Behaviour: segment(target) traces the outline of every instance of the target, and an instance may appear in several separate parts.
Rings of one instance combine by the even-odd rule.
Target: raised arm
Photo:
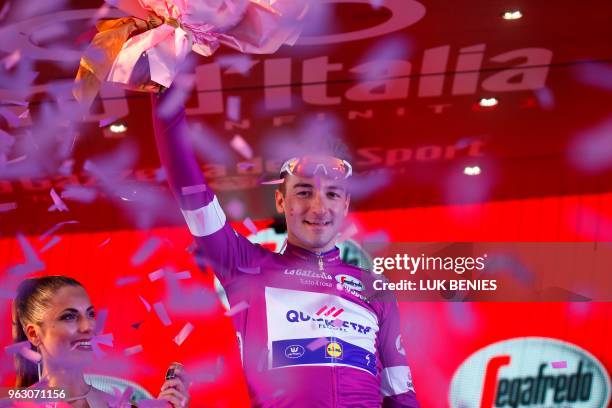
[[[237,267],[249,267],[257,264],[260,258],[270,253],[258,245],[253,244],[244,237],[236,233],[230,225],[215,195],[207,186],[190,141],[183,107],[170,117],[163,117],[157,114],[165,94],[159,95],[155,94],[151,96],[154,133],[161,162],[166,172],[169,185],[180,207],[182,213],[200,251],[210,263],[222,284],[231,279],[238,271]],[[206,186],[206,189],[194,188],[185,190],[185,187]],[[194,193],[188,190],[203,190]]]

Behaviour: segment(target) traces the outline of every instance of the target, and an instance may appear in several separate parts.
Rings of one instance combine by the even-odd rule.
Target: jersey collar
[[[334,248],[326,252],[319,254],[310,251],[287,242],[286,247],[284,254],[301,259],[307,262],[317,263],[321,261],[325,264],[338,264],[342,262],[340,256],[340,252],[338,247],[334,247]]]

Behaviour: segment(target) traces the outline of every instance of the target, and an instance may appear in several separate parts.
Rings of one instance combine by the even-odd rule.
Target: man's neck
[[[295,239],[290,236],[288,236],[287,242],[293,246],[297,247],[312,253],[316,255],[320,255],[334,249],[335,243],[331,242],[324,247],[319,248],[317,247],[312,247],[305,245],[298,240]]]

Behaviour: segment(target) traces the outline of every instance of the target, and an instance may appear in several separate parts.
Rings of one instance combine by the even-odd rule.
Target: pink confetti
[[[3,6],[1,10],[0,11],[0,21],[4,19],[10,10],[11,3],[9,2],[11,1],[7,1]]]
[[[19,61],[21,58],[21,51],[18,49],[13,52],[6,57],[2,59],[2,63],[5,69],[8,70],[12,69]]]
[[[143,351],[143,346],[139,344],[140,345],[137,345],[124,349],[124,354],[127,356],[133,355],[139,353]]]
[[[182,344],[190,334],[193,331],[194,327],[191,323],[187,322],[184,326],[176,336],[174,339],[174,341],[178,346],[182,345]]]
[[[164,277],[165,275],[165,270],[162,268],[148,274],[148,277],[151,282],[154,282]]]
[[[143,296],[139,295],[138,294],[139,298],[145,307],[148,313],[151,309],[151,306]]]
[[[53,237],[40,251],[40,253],[44,253],[45,252],[54,246],[61,241],[61,238],[58,236],[53,236]]]
[[[106,322],[108,315],[108,309],[102,309],[97,312],[96,317],[96,325],[95,330],[94,330],[96,334],[102,333],[104,330]]]
[[[217,62],[221,67],[226,68],[224,72],[226,74],[239,74],[244,75],[250,71],[254,65],[255,65],[260,61],[253,61],[248,55],[242,54],[237,54],[233,55],[227,55],[221,56],[216,59]]]
[[[100,19],[105,17],[110,11],[110,7],[109,4],[103,4],[95,13],[92,17],[90,21],[93,23]]]
[[[65,204],[61,199],[59,195],[55,192],[54,188],[51,188],[50,193],[50,195],[53,201],[55,209],[59,210],[60,212],[67,211],[68,211],[68,207]]]
[[[4,108],[0,108],[0,115],[4,117],[8,123],[10,127],[14,128],[19,126],[20,122],[19,117],[12,111],[8,109]]]
[[[55,224],[54,226],[39,236],[39,240],[40,242],[44,241],[47,237],[53,234],[61,228],[62,226],[72,224],[78,224],[78,221],[74,220],[69,220],[71,221],[66,221]]]
[[[42,358],[41,354],[29,348],[21,348],[18,352],[21,356],[30,361],[36,363],[38,363]]]
[[[25,109],[22,113],[18,115],[18,118],[21,119],[27,119],[30,115],[30,111],[29,109]]]
[[[200,184],[198,185],[186,186],[181,188],[181,193],[184,195],[189,195],[207,191],[207,186],[204,184]]]
[[[235,135],[230,143],[231,147],[236,151],[242,156],[247,159],[251,159],[253,157],[253,153],[251,148],[245,140],[239,135]]]
[[[165,169],[162,167],[161,167],[155,170],[155,180],[159,183],[163,182],[167,180],[167,177]]]
[[[139,408],[168,408],[168,402],[164,400],[150,399],[141,399],[136,402],[136,406]]]
[[[142,264],[158,249],[162,242],[162,240],[156,237],[151,237],[141,246],[131,259],[131,264],[134,266],[138,266]]]
[[[231,96],[227,98],[227,118],[236,122],[240,120],[241,101],[240,97]]]
[[[242,267],[238,266],[237,269],[241,272],[254,275],[256,274],[260,274],[261,272],[260,267]]]
[[[224,208],[227,214],[233,219],[240,219],[244,218],[245,212],[245,207],[243,203],[239,200],[234,199],[225,205]]]
[[[559,361],[555,362],[551,362],[552,369],[553,368],[558,369],[563,368],[567,368],[567,361]]]
[[[336,318],[332,323],[333,326],[337,328],[339,328],[343,327],[343,323],[345,323],[340,319]]]
[[[13,300],[16,296],[16,292],[17,291],[13,290],[12,291],[1,288],[0,289],[0,298],[3,299]]]
[[[243,221],[243,225],[254,235],[257,234],[258,230],[256,226],[252,220],[248,217]]]
[[[111,240],[110,236],[109,238],[108,238],[101,243],[98,247],[100,248],[108,244]]]
[[[118,286],[124,286],[132,284],[140,281],[141,278],[138,276],[126,276],[119,278],[115,281],[115,285]]]
[[[13,210],[17,208],[17,203],[13,202],[8,202],[6,203],[0,203],[0,213],[4,212],[8,212]]]
[[[115,116],[110,117],[106,118],[100,120],[98,123],[99,127],[105,127],[110,125],[117,121],[119,118]]]
[[[337,239],[337,242],[343,242],[357,234],[358,230],[355,224],[351,223],[346,229],[341,232]]]
[[[171,275],[172,278],[178,280],[184,280],[191,279],[192,276],[190,272],[188,271],[180,271],[182,272],[178,272]]]
[[[313,341],[306,346],[310,351],[313,351],[318,349],[327,344],[328,342],[327,338],[322,337],[324,338],[319,338]]]
[[[158,317],[164,326],[170,326],[172,323],[164,306],[161,302],[157,302],[153,304],[153,307]]]
[[[26,340],[21,342],[15,343],[5,347],[5,352],[10,355],[10,354],[14,354],[18,353],[21,349],[26,348],[30,348],[30,342]]]
[[[92,338],[92,342],[96,342],[96,343],[105,345],[111,347],[113,347],[114,337],[112,333],[106,333],[101,335],[95,336]]]
[[[21,234],[17,234],[17,238],[23,251],[26,262],[22,264],[19,264],[9,268],[8,273],[15,275],[27,275],[33,273],[39,272],[45,269],[45,265],[38,257],[35,251],[26,238]]]
[[[237,304],[224,313],[224,315],[230,317],[235,315],[249,308],[249,304],[245,301],[242,301]]]
[[[266,181],[261,182],[260,184],[265,185],[276,185],[283,184],[285,180],[283,179],[285,178],[279,178],[281,179],[277,179]]]
[[[73,185],[68,185],[61,194],[61,197],[64,199],[71,200],[84,203],[90,203],[94,201],[97,196],[97,192],[95,189],[91,188]]]

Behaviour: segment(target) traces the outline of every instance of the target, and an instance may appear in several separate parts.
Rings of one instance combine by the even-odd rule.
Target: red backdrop
[[[134,380],[155,394],[161,384],[164,370],[169,362],[177,360],[213,373],[219,356],[223,357],[223,369],[215,382],[199,382],[192,390],[195,406],[248,406],[248,397],[233,329],[229,319],[223,316],[223,308],[218,301],[208,310],[197,313],[178,313],[169,308],[172,325],[165,328],[153,312],[147,313],[138,295],[152,303],[159,300],[166,302],[166,288],[163,281],[149,282],[147,274],[164,266],[173,266],[177,271],[190,270],[194,278],[183,282],[189,290],[195,290],[198,284],[212,289],[212,275],[199,272],[187,250],[192,240],[184,227],[154,229],[146,232],[126,231],[62,234],[60,242],[39,256],[46,264],[45,274],[68,274],[82,281],[98,309],[109,308],[106,332],[114,333],[114,348],[102,347],[108,354],[94,368]],[[566,340],[587,350],[602,362],[608,371],[612,371],[611,321],[612,304],[608,303],[473,303],[458,305],[450,303],[401,303],[402,331],[419,398],[424,407],[446,407],[449,384],[456,369],[471,353],[495,341],[522,336],[542,336]],[[357,240],[384,230],[393,241],[609,241],[612,236],[612,194],[604,194],[495,202],[480,205],[435,207],[356,213],[352,215],[360,230]],[[4,238],[0,243],[2,288],[10,288],[15,279],[7,274],[6,268],[24,260],[18,241]],[[130,257],[151,236],[161,237],[164,243],[144,264],[136,268],[131,266]],[[1,299],[1,322],[0,341],[4,346],[10,342],[9,299]],[[2,385],[10,385],[14,377],[9,356],[2,354],[0,360]],[[172,340],[187,321],[193,323],[196,329],[179,348]],[[115,286],[116,278],[137,275],[141,281],[125,286]],[[143,352],[127,357],[121,356],[124,349],[138,344],[143,346]],[[35,235],[28,240],[37,250],[44,246]],[[263,228],[266,220],[256,224]],[[138,330],[131,326],[141,322]]]

